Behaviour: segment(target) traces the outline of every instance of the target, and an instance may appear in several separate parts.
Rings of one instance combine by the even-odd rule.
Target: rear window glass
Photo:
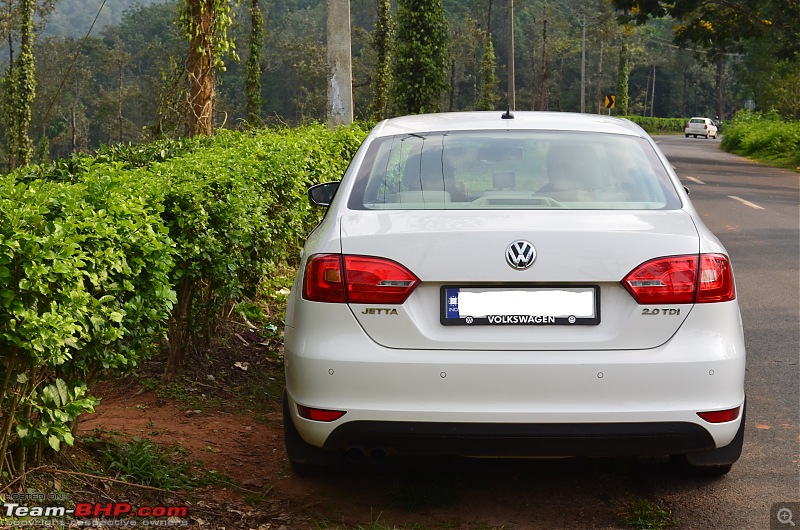
[[[478,132],[450,132],[402,135],[377,139],[370,146],[356,176],[356,182],[348,204],[351,209],[411,209],[675,209],[680,207],[680,200],[660,160],[648,142],[641,138],[606,134],[532,131],[482,131]]]

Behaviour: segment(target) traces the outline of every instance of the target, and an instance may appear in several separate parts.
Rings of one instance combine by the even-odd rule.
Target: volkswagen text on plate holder
[[[600,290],[598,286],[557,286],[527,285],[499,286],[495,285],[473,286],[468,287],[446,286],[441,287],[441,324],[446,325],[595,325],[600,324]]]

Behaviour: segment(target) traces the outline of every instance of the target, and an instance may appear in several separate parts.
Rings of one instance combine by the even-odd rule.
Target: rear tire
[[[677,471],[682,475],[707,478],[723,476],[731,470],[732,466],[739,458],[742,452],[745,424],[746,406],[745,402],[740,425],[731,443],[726,446],[712,450],[686,454],[670,455],[670,461]]]
[[[339,470],[341,461],[340,457],[337,453],[333,453],[307,443],[300,435],[294,425],[289,409],[288,394],[284,388],[283,400],[284,445],[291,466],[295,473],[302,476],[316,476],[334,473]]]

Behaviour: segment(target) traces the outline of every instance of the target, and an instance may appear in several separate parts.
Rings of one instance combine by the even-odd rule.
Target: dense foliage
[[[800,121],[784,121],[774,112],[765,114],[746,111],[740,111],[731,122],[726,122],[722,139],[722,148],[728,151],[753,158],[760,161],[782,166],[791,169],[800,169]]]
[[[675,19],[650,19],[645,26],[630,26],[629,32],[616,23],[608,0],[590,3],[532,1],[514,9],[517,108],[568,111],[580,110],[581,16],[586,15],[586,108],[603,110],[603,95],[617,93],[619,115],[625,87],[617,89],[619,53],[625,38],[629,51],[627,86],[630,114],[656,116],[720,115],[724,120],[752,99],[759,110],[775,109],[785,117],[797,119],[797,61],[780,58],[775,41],[750,38],[727,50],[681,49],[673,45]],[[143,143],[161,136],[177,137],[186,134],[187,41],[176,22],[179,8],[186,0],[169,0],[128,4],[128,0],[108,1],[90,38],[80,42],[99,6],[99,1],[60,0],[57,12],[42,18],[41,37],[35,40],[36,90],[29,133],[36,148],[34,161],[44,161],[118,142]],[[213,127],[236,128],[255,121],[255,109],[264,123],[298,123],[326,119],[325,3],[320,0],[276,0],[260,4],[264,15],[260,62],[261,104],[257,106],[256,64],[225,60],[226,71],[216,71],[212,118]],[[449,33],[437,49],[450,55],[438,72],[451,88],[440,92],[435,107],[445,110],[473,110],[478,106],[481,58],[486,34],[491,32],[501,100],[507,90],[508,24],[503,10],[478,0],[442,0]],[[386,57],[397,51],[386,44],[387,23],[397,27],[400,8],[391,18],[384,2],[353,0],[351,7],[354,106],[357,119],[377,118],[376,107],[393,108],[387,98]],[[0,69],[8,70],[10,58],[19,55],[18,0],[0,0]],[[231,4],[227,42],[255,57],[249,1]],[[82,30],[66,33],[64,15],[77,16],[81,9],[85,19],[73,23]],[[37,13],[45,13],[54,0],[36,0]],[[10,122],[1,120],[0,133],[4,135]],[[7,150],[0,147],[0,158],[8,161]],[[370,45],[380,38],[384,43],[380,49]],[[101,26],[108,11],[115,16]]]
[[[398,0],[393,61],[393,83],[392,88],[394,115],[415,114],[439,111],[441,98],[448,86],[446,75],[446,70],[449,63],[448,42],[448,24],[441,0]]]
[[[340,178],[366,133],[358,126],[331,131],[319,124],[295,129],[260,130],[248,133],[225,132],[217,137],[141,146],[108,148],[94,156],[76,157],[46,166],[30,166],[0,179],[0,412],[0,471],[20,472],[47,447],[58,450],[62,443],[72,444],[71,425],[81,412],[91,410],[97,400],[91,397],[92,384],[103,376],[130,370],[167,335],[169,368],[174,371],[185,354],[204,345],[222,311],[238,300],[254,295],[259,284],[279,263],[295,263],[302,240],[318,220],[321,212],[310,207],[304,192],[309,185]],[[9,447],[13,449],[14,459],[4,458]]]

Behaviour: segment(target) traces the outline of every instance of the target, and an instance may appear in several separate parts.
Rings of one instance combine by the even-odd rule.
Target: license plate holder
[[[441,304],[440,323],[447,326],[518,325],[547,326],[599,325],[600,321],[600,288],[596,285],[474,285],[467,286],[447,285],[441,287]]]

